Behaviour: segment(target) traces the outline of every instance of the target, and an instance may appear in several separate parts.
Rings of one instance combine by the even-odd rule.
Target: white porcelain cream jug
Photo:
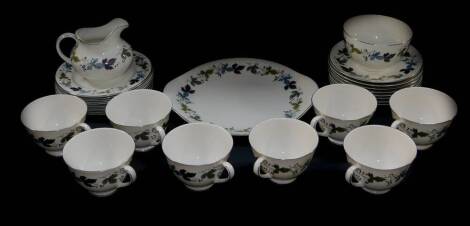
[[[65,33],[59,36],[56,43],[56,48],[59,55],[64,61],[72,65],[76,73],[82,76],[91,84],[97,87],[106,88],[120,80],[132,74],[133,53],[130,45],[122,39],[120,35],[123,30],[129,26],[128,22],[120,18],[115,18],[105,25],[97,27],[83,28],[78,29],[75,33]],[[72,50],[70,58],[64,55],[60,48],[60,42],[66,38],[71,38],[75,40],[76,44]]]

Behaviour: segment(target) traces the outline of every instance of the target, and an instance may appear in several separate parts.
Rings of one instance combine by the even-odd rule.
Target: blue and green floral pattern
[[[407,51],[407,49],[402,50],[398,55],[402,58],[399,63],[400,68],[395,71],[384,70],[383,74],[379,75],[370,75],[369,72],[363,71],[358,71],[351,61],[351,57],[343,41],[333,48],[331,58],[333,65],[342,71],[347,76],[369,82],[395,82],[410,78],[416,75],[418,71],[422,69],[422,60],[417,50],[411,47]],[[370,60],[382,60],[386,61],[396,56],[392,54],[373,52],[375,53],[367,53],[366,58]],[[357,52],[364,53],[362,51],[352,47],[352,54]]]
[[[209,66],[207,69],[201,71],[195,75],[191,75],[185,84],[181,86],[176,98],[177,103],[181,111],[194,121],[206,121],[190,106],[193,104],[192,97],[197,91],[195,87],[202,85],[211,79],[216,79],[225,76],[236,76],[245,72],[258,76],[268,76],[272,77],[272,81],[280,86],[284,91],[289,93],[289,100],[290,108],[284,110],[284,116],[288,118],[293,118],[300,112],[300,108],[304,101],[302,97],[303,92],[292,75],[282,70],[273,67],[269,65],[262,65],[258,63],[220,63]],[[249,132],[252,128],[239,128],[229,127],[231,128],[225,128],[231,132],[244,133]]]
[[[84,127],[78,126],[60,136],[52,138],[50,137],[34,137],[34,135],[33,134],[33,139],[35,143],[36,143],[41,147],[48,149],[51,149],[58,150],[62,149],[65,145],[72,137],[81,132],[85,131]]]
[[[117,67],[118,67],[120,63],[125,63],[127,59],[131,56],[131,53],[130,46],[126,45],[124,45],[122,49],[122,51],[120,55],[121,59],[120,62],[115,58],[101,58],[91,57],[89,58],[85,56],[86,57],[81,58],[77,56],[76,51],[77,46],[74,47],[71,54],[71,59],[74,64],[78,64],[82,71],[101,70],[101,69],[106,70],[112,70]]]
[[[370,118],[367,118],[359,122],[354,121],[346,125],[344,125],[340,126],[335,124],[334,122],[325,120],[326,119],[321,119],[319,122],[320,128],[322,128],[322,130],[326,130],[329,131],[329,134],[344,133],[348,133],[354,129],[356,128],[367,124]]]
[[[130,77],[129,81],[125,84],[120,86],[107,89],[102,89],[86,88],[81,86],[74,81],[73,76],[73,70],[72,65],[65,63],[61,65],[56,73],[56,82],[59,86],[62,89],[68,93],[75,95],[82,96],[105,96],[110,95],[117,94],[124,91],[129,90],[138,85],[148,77],[151,73],[151,64],[148,58],[147,58],[142,54],[134,51],[134,57],[133,57],[136,67],[136,72]],[[94,62],[97,63],[89,67],[112,67],[115,63],[114,61],[108,60],[105,62]],[[123,55],[127,57],[131,53],[123,51]],[[73,54],[72,57],[73,60]]]
[[[406,48],[401,50],[398,54],[394,53],[390,53],[386,52],[387,53],[382,53],[379,51],[375,51],[377,50],[370,51],[366,49],[361,50],[357,48],[352,44],[348,43],[346,43],[347,47],[350,49],[352,54],[358,54],[362,56],[365,62],[366,61],[381,61],[388,62],[395,57],[399,57],[403,56],[406,52]]]
[[[433,143],[443,137],[447,130],[448,130],[449,126],[445,126],[441,128],[428,130],[427,131],[416,128],[409,127],[404,124],[400,124],[397,129],[405,133],[413,139],[426,139],[429,143]]]

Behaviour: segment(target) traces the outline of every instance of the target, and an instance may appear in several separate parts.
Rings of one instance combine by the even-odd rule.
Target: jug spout
[[[78,29],[76,32],[76,36],[82,43],[89,44],[99,44],[103,42],[108,40],[113,41],[117,39],[120,39],[120,35],[123,30],[129,26],[127,21],[121,18],[115,18],[106,24],[102,26],[97,27],[85,28]]]
[[[121,18],[116,18],[112,20],[106,25],[104,26],[108,26],[111,32],[112,33],[116,33],[113,35],[117,36],[120,36],[120,33],[129,26],[128,22],[125,20]]]

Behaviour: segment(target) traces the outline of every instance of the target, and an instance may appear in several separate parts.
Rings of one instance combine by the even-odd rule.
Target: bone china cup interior
[[[419,150],[424,150],[432,146],[433,144],[444,136],[453,119],[457,113],[457,104],[450,96],[440,91],[429,88],[421,87],[413,87],[400,90],[394,93],[390,99],[390,106],[392,110],[392,115],[395,120],[391,126],[409,135],[417,145]]]
[[[231,179],[235,173],[233,167],[227,160],[233,145],[233,141],[232,137],[228,131],[221,127],[213,124],[205,123],[190,123],[178,127],[169,132],[163,141],[162,146],[163,151],[167,158],[169,166],[176,177],[186,185],[190,190],[201,191],[209,189],[215,183],[222,183]]]
[[[87,105],[83,100],[75,96],[58,94],[39,98],[28,104],[23,110],[21,114],[21,121],[33,138],[35,142],[49,154],[55,156],[62,156],[62,149],[67,141],[80,132],[91,129],[88,125],[84,123],[87,111]]]
[[[383,194],[387,192],[402,181],[415,158],[417,153],[417,148],[413,141],[405,134],[395,129],[386,126],[374,125],[368,125],[356,129],[350,132],[346,137],[344,141],[344,148],[346,152],[348,161],[351,165],[346,172],[345,177],[347,182],[357,187],[361,187],[366,191],[373,194]]]
[[[105,112],[113,127],[123,130],[133,137],[136,144],[136,151],[147,151],[160,144],[165,136],[165,132],[172,106],[170,99],[164,94],[156,90],[144,89],[140,89],[138,90],[129,91],[118,95],[108,102]]]
[[[390,66],[399,61],[408,48],[410,42],[412,37],[412,30],[407,24],[397,19],[391,17],[379,15],[361,15],[350,18],[343,24],[343,32],[346,45],[348,51],[353,60],[354,60],[367,68],[376,69],[382,69]]]
[[[377,101],[374,95],[364,88],[358,86],[346,84],[335,84],[322,87],[312,96],[312,102],[317,116],[312,119],[311,126],[317,130],[317,123],[320,127],[322,131],[317,131],[320,136],[328,137],[331,142],[335,144],[342,145],[345,136],[352,130],[363,125],[367,124],[377,107]]]
[[[251,131],[249,135],[249,141],[254,154],[257,159],[254,164],[253,170],[256,175],[262,178],[268,178],[273,182],[279,184],[287,184],[292,182],[308,167],[318,144],[318,136],[315,130],[308,124],[302,121],[296,119],[280,118],[275,118],[264,121],[256,125]]]
[[[76,181],[91,193],[96,196],[108,196],[115,192],[117,188],[127,186],[136,180],[136,174],[133,168],[129,166],[134,150],[134,143],[132,138],[125,132],[112,128],[99,128],[83,132],[74,137],[64,146],[63,157]]]

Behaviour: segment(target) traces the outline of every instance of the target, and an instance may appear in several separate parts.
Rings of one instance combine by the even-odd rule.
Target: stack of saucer
[[[95,88],[79,75],[75,74],[71,65],[64,63],[57,70],[55,77],[55,89],[57,94],[68,94],[80,97],[87,103],[89,115],[105,115],[104,110],[108,101],[120,93],[131,90],[140,89],[153,89],[153,73],[151,63],[149,59],[141,53],[134,51],[134,61],[136,69],[134,74],[120,84],[110,88],[102,89]]]
[[[376,96],[379,105],[388,105],[388,101],[390,97],[394,92],[407,87],[421,86],[423,78],[423,62],[420,54],[412,45],[404,55],[401,61],[386,69],[376,71],[368,69],[352,60],[345,47],[344,41],[341,41],[332,48],[329,59],[329,80],[331,84],[342,83],[358,85],[369,90]]]
[[[407,24],[397,19],[391,17],[378,15],[361,15],[349,19],[344,23],[343,30],[344,40],[336,44],[331,50],[329,58],[329,77],[330,83],[343,83],[356,85],[367,89],[373,93],[376,97],[379,105],[387,105],[391,95],[395,92],[403,88],[417,86],[421,86],[423,78],[423,62],[420,53],[410,44],[412,36],[412,30]]]

